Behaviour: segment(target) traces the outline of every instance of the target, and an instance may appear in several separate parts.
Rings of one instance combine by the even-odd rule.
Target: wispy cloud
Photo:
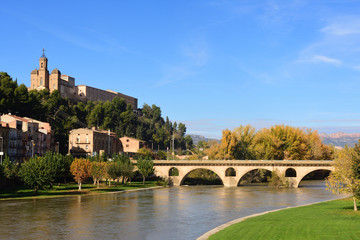
[[[321,63],[325,63],[332,64],[338,66],[342,64],[342,61],[338,59],[332,58],[326,56],[320,55],[315,55],[308,59],[298,60],[298,62],[308,62]]]
[[[162,79],[153,85],[153,88],[157,88],[172,83],[186,79],[189,77],[194,75],[195,73],[190,69],[186,66],[182,66],[178,65],[179,66],[173,65],[175,66],[166,65],[163,70],[163,75]]]
[[[201,46],[184,46],[183,49],[183,55],[187,57],[192,63],[193,64],[197,66],[202,66],[206,64],[209,58],[208,52],[205,47]]]
[[[327,34],[337,35],[341,36],[357,34],[360,34],[360,20],[358,16],[344,16],[346,17],[341,17],[336,19],[335,22],[330,23],[326,26],[321,29],[321,31]]]
[[[210,59],[209,52],[206,41],[201,38],[193,38],[186,43],[180,44],[178,55],[180,62],[171,64],[163,64],[163,75],[160,80],[153,86],[155,88],[167,85],[176,82],[180,81],[185,80],[197,74],[198,70],[206,65]]]
[[[319,29],[320,39],[317,41],[309,45],[300,51],[297,63],[324,63],[331,64],[335,66],[340,66],[359,71],[358,66],[360,66],[360,60],[358,56],[358,50],[360,47],[360,16],[340,16],[336,17],[332,16],[323,27]]]

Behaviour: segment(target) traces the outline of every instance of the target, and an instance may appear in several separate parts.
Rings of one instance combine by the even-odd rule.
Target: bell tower
[[[43,53],[39,60],[38,80],[38,85],[40,89],[45,89],[43,88],[49,89],[49,72],[47,68],[48,59],[46,58],[45,53],[45,49],[42,49]]]

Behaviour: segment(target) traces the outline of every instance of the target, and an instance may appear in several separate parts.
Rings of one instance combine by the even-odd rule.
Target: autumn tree
[[[234,137],[236,140],[236,142],[234,154],[234,159],[244,160],[247,159],[254,159],[255,157],[254,148],[253,150],[254,144],[254,140],[256,131],[254,130],[256,129],[249,125],[243,126],[242,125],[239,127],[234,129]]]
[[[81,186],[83,182],[91,176],[91,162],[87,159],[75,158],[70,167],[70,171],[73,175],[75,180],[78,184],[79,188],[79,191],[81,191]]]
[[[94,161],[90,164],[92,164],[91,169],[91,177],[93,178],[94,184],[95,186],[96,184],[99,189],[100,181],[106,174],[106,169],[107,167],[106,162],[98,161]]]
[[[345,147],[345,149],[337,153],[337,156],[334,160],[334,169],[326,180],[326,185],[333,193],[337,194],[342,193],[349,194],[353,195],[354,209],[356,212],[357,210],[356,200],[360,198],[360,155],[358,149],[357,151],[359,145],[357,145],[353,148]],[[360,145],[360,139],[359,142]]]

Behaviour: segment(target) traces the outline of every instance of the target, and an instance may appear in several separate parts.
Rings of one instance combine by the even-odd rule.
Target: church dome
[[[56,68],[53,70],[52,70],[51,74],[59,74],[60,75],[61,74],[59,70]]]

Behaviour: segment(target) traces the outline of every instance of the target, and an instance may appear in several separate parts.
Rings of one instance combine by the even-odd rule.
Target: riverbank
[[[257,214],[247,217],[235,220],[219,227],[205,234],[197,239],[207,239],[211,240],[228,239],[319,239],[332,239],[336,240],[347,239],[360,239],[360,229],[358,225],[360,221],[360,212],[353,211],[353,203],[351,198],[335,200],[309,205],[272,211],[265,214]],[[221,231],[220,227],[224,227],[227,225],[231,225]]]
[[[58,185],[54,186],[50,189],[40,190],[36,193],[34,190],[30,189],[21,188],[13,190],[0,190],[0,200],[10,200],[23,199],[46,198],[50,198],[71,196],[86,195],[102,194],[107,193],[122,192],[138,190],[160,187],[156,181],[147,181],[144,186],[141,182],[134,182],[130,184],[118,184],[110,186],[106,185],[105,183],[101,184],[99,188],[90,183],[82,185],[82,192],[78,191],[78,185],[75,183],[65,183]]]

